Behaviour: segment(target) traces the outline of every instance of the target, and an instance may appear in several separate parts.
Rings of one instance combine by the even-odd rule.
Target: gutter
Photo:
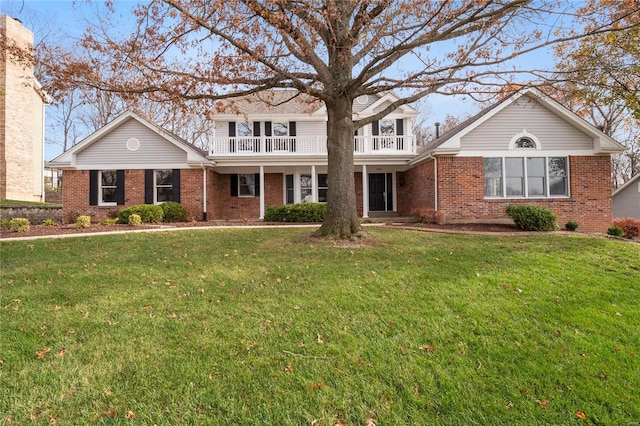
[[[201,162],[200,165],[203,171],[203,214],[202,219],[203,221],[207,221],[207,189],[206,191],[207,183],[207,176],[205,164]]]

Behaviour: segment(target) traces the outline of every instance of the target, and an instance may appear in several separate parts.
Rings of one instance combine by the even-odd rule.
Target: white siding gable
[[[594,146],[593,139],[529,96],[524,96],[505,108],[460,139],[461,151],[504,151],[509,149],[509,144],[514,136],[524,131],[535,136],[539,141],[541,145],[540,149],[547,151],[553,150],[592,151]]]
[[[172,143],[136,120],[129,119],[78,153],[76,157],[76,168],[100,166],[104,167],[135,168],[187,167],[187,152]],[[139,148],[133,152],[127,148],[127,141],[131,138],[136,138],[139,142]]]

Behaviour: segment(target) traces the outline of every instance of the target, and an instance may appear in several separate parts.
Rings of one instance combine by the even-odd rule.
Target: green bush
[[[578,222],[574,221],[570,221],[565,224],[565,229],[568,231],[576,231],[579,226]]]
[[[110,218],[112,219],[107,219],[99,222],[100,225],[109,226],[114,225],[119,222],[117,218]]]
[[[509,205],[506,209],[507,215],[513,219],[518,228],[529,231],[553,231],[558,229],[557,222],[556,223],[557,217],[551,210],[543,207],[532,205]]]
[[[9,226],[13,232],[26,232],[30,230],[30,221],[26,218],[14,218],[9,221]]]
[[[90,226],[91,224],[91,220],[90,216],[86,215],[82,215],[77,218],[76,225],[80,228],[86,228]]]
[[[163,222],[184,222],[186,219],[186,211],[183,205],[176,202],[171,201],[169,202],[165,202],[160,205],[163,211]]]
[[[314,203],[301,203],[299,204],[280,206],[270,206],[265,209],[265,213],[264,220],[270,222],[323,222],[326,214],[326,204]]]
[[[140,225],[142,222],[140,215],[134,213],[128,216],[128,224],[134,226]]]
[[[612,226],[607,229],[607,234],[611,236],[618,237],[623,237],[624,235],[624,230],[622,227],[618,226]]]
[[[137,205],[131,206],[122,210],[118,213],[118,222],[124,224],[129,223],[129,216],[133,214],[139,215],[142,223],[155,223],[163,221],[163,210],[160,205],[148,204]]]
[[[2,219],[0,222],[0,227],[3,228],[10,228],[10,220],[6,219]]]

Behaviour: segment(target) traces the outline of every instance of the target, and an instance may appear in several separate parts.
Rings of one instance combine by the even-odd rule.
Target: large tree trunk
[[[350,239],[364,235],[357,213],[353,167],[354,131],[352,116],[352,100],[347,96],[326,101],[328,119],[327,124],[328,174],[327,211],[324,222],[314,235],[339,239]]]

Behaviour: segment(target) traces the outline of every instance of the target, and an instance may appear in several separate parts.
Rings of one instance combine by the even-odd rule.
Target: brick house
[[[354,136],[354,173],[357,207],[362,217],[409,215],[421,210],[437,211],[444,222],[485,222],[510,221],[505,213],[506,206],[513,203],[533,203],[555,210],[561,224],[575,219],[585,231],[604,231],[611,221],[611,188],[610,155],[623,151],[622,146],[557,103],[536,90],[525,89],[505,99],[438,138],[419,153],[411,130],[418,112],[410,106],[403,106],[388,116],[358,130]],[[227,104],[216,116],[215,133],[207,149],[199,149],[130,112],[121,116],[50,163],[63,171],[63,207],[65,214],[91,214],[94,220],[101,220],[124,206],[173,200],[184,204],[192,220],[262,219],[266,206],[310,202],[325,202],[327,193],[326,112],[322,103],[292,91],[273,91],[255,95]],[[392,92],[384,95],[359,97],[354,103],[354,117],[369,117],[397,99]]]

